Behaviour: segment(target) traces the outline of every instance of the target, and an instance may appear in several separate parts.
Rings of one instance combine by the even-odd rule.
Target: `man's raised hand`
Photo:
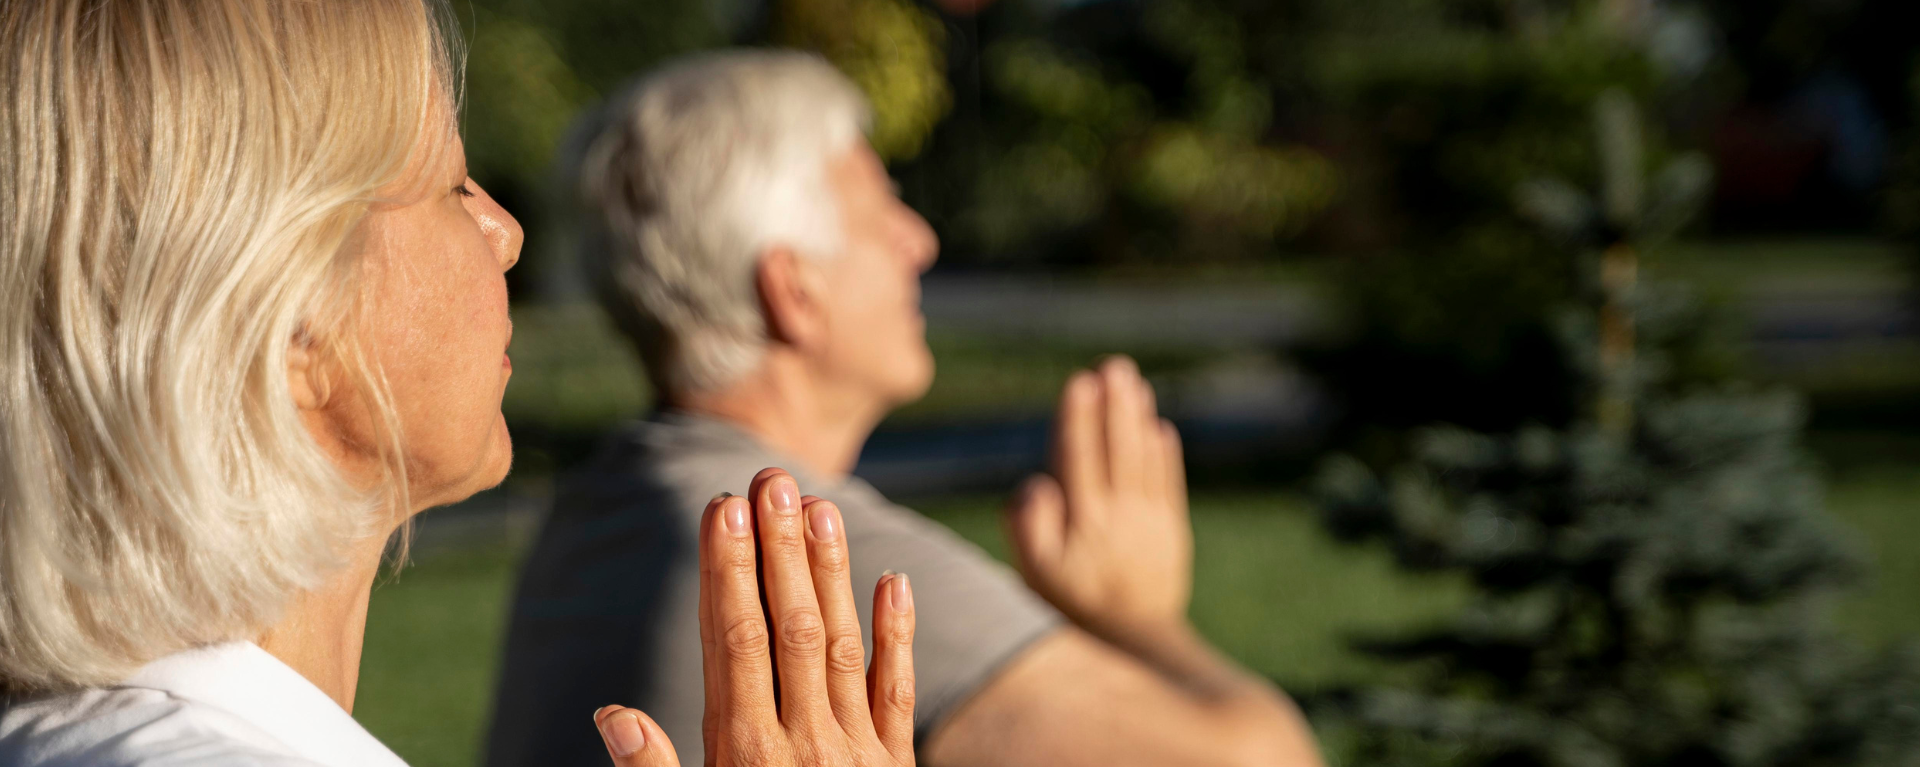
[[[1029,585],[1084,628],[1106,638],[1184,625],[1191,593],[1192,537],[1188,512],[1184,466],[1179,437],[1171,423],[1159,417],[1153,391],[1131,359],[1112,356],[1092,371],[1077,372],[1065,385],[1055,423],[1050,473],[1031,477],[1009,505],[1009,533],[1022,572]]]
[[[844,523],[834,504],[811,496],[802,497],[793,478],[779,469],[766,469],[754,478],[747,496],[717,496],[705,510],[700,529],[700,627],[703,650],[706,707],[703,730],[707,765],[721,767],[910,767],[914,764],[912,640],[915,612],[906,575],[883,576],[873,592],[874,663],[867,668],[850,580]],[[611,756],[618,767],[677,767],[678,761],[664,733],[643,712],[611,705],[594,714]]]

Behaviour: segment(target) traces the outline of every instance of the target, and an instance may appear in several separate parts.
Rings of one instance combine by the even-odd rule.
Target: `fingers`
[[[871,701],[874,730],[884,747],[901,763],[910,764],[913,751],[913,721],[915,682],[912,658],[912,642],[915,624],[911,585],[906,574],[891,574],[882,578],[875,588],[873,612],[874,661],[868,677],[868,696]]]
[[[1104,496],[1107,486],[1104,426],[1099,412],[1101,396],[1099,378],[1090,371],[1079,371],[1070,376],[1063,390],[1056,420],[1052,461],[1053,471],[1068,497],[1074,499],[1098,499]],[[1093,512],[1105,504],[1075,501],[1075,510]]]
[[[1147,497],[1163,504],[1170,501],[1168,464],[1171,459],[1162,431],[1163,420],[1159,417],[1154,389],[1144,377],[1136,377],[1136,386],[1141,407],[1134,417],[1138,419],[1141,444],[1140,488]]]
[[[1064,491],[1058,481],[1044,473],[1029,478],[1022,486],[1009,506],[1006,520],[1009,528],[1009,538],[1021,570],[1030,575],[1041,572],[1040,563],[1057,561],[1065,544],[1066,528],[1066,507]]]
[[[1104,422],[1107,474],[1113,488],[1123,492],[1139,492],[1143,486],[1144,454],[1147,448],[1143,431],[1140,376],[1136,364],[1127,356],[1117,355],[1107,359],[1100,366],[1102,418]]]
[[[714,750],[713,737],[723,717],[725,666],[721,661],[723,656],[716,641],[716,633],[711,605],[715,593],[711,581],[713,540],[710,534],[720,522],[719,514],[724,500],[732,495],[724,492],[711,499],[702,516],[698,534],[699,547],[698,566],[699,580],[698,621],[702,650],[703,679],[704,689],[703,741],[708,753]]]
[[[898,762],[912,763],[914,681],[911,646],[915,620],[910,586],[905,576],[884,577],[875,591],[873,665],[866,668],[858,613],[851,592],[844,520],[833,503],[800,494],[791,475],[770,468],[754,478],[747,497],[720,496],[709,504],[701,529],[701,623],[708,701],[705,731],[710,756],[723,737],[777,736],[780,729],[827,733],[836,721],[849,733],[871,731]],[[674,759],[670,745],[643,714],[611,706],[595,716],[618,766],[674,764],[623,759]]]
[[[680,767],[673,745],[658,725],[643,712],[617,705],[604,707],[594,713],[595,726],[600,732],[616,767]]]
[[[738,731],[777,727],[778,717],[774,704],[772,659],[768,644],[769,630],[763,615],[750,505],[746,497],[728,496],[717,500],[703,532],[707,545],[702,557],[705,590],[702,600],[708,616],[705,625],[703,655],[707,660],[709,673],[719,678],[711,689],[718,692],[718,701],[709,696],[708,714],[719,719],[708,728]]]
[[[849,560],[842,519],[836,506],[829,502],[816,499],[804,506],[807,528],[808,556],[826,635],[825,673],[831,711],[842,727],[853,733],[871,727],[866,694],[866,670],[860,623],[849,576]]]
[[[831,714],[825,680],[826,630],[811,571],[806,540],[807,521],[803,518],[797,482],[783,471],[770,470],[757,479],[753,490],[759,531],[762,574],[776,655],[775,664],[779,682],[780,719],[789,725],[804,728],[823,723]]]
[[[1182,440],[1176,428],[1171,421],[1162,418],[1159,422],[1159,431],[1166,460],[1166,472],[1167,494],[1170,504],[1184,513],[1188,507],[1188,496]]]

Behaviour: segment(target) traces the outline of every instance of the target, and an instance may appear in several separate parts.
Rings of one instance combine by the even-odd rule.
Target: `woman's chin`
[[[413,504],[415,513],[464,501],[476,494],[500,485],[511,470],[513,450],[509,432],[502,417],[496,425],[480,458],[472,464],[472,469],[457,480],[442,483],[432,491],[424,494],[416,492]]]
[[[496,424],[482,469],[477,473],[476,480],[479,484],[469,495],[498,486],[510,473],[513,457],[513,447],[510,432],[502,415]]]

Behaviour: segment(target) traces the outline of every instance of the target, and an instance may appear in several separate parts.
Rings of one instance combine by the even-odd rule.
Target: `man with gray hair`
[[[934,261],[938,242],[924,220],[898,199],[885,168],[863,138],[868,106],[850,82],[817,57],[791,52],[731,51],[685,59],[643,80],[591,123],[579,174],[597,229],[583,252],[593,283],[617,324],[637,346],[660,397],[660,410],[616,435],[582,471],[564,482],[519,585],[490,743],[489,764],[502,767],[606,762],[585,731],[589,711],[612,700],[650,711],[691,764],[701,762],[702,682],[695,541],[700,512],[716,491],[740,491],[765,466],[784,466],[810,492],[839,506],[852,561],[815,567],[851,567],[854,582],[872,582],[886,569],[910,576],[918,606],[916,732],[921,759],[935,767],[1003,765],[1318,765],[1311,735],[1286,696],[1207,646],[1185,617],[1191,590],[1191,541],[1178,435],[1155,411],[1152,390],[1124,357],[1074,375],[1063,390],[1051,471],[1028,480],[1009,508],[1011,537],[1027,584],[970,543],[887,499],[850,473],[863,442],[888,411],[924,395],[934,372],[919,306],[919,277]],[[783,627],[772,639],[856,664],[856,648],[829,646],[817,624]]]

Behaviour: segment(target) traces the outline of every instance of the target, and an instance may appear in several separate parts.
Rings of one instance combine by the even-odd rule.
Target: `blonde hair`
[[[271,623],[295,591],[320,584],[341,564],[348,542],[385,531],[380,514],[405,482],[356,489],[322,453],[303,425],[288,388],[289,348],[306,343],[352,374],[370,397],[377,422],[393,423],[379,375],[347,332],[360,305],[354,235],[380,188],[402,181],[416,153],[443,149],[458,89],[459,51],[441,0],[62,0],[0,3],[0,688],[45,689],[112,683],[153,658],[195,646],[245,637]]]

